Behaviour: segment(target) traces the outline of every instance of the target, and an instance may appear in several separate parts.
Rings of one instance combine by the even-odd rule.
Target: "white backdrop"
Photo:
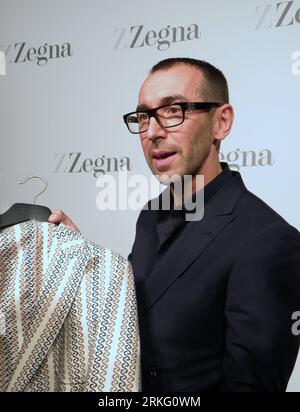
[[[300,59],[300,1],[248,0],[185,0],[129,0],[122,2],[118,0],[0,0],[0,50],[5,53],[7,75],[3,75],[4,59],[0,53],[0,140],[0,181],[1,187],[0,214],[15,202],[30,202],[41,184],[35,180],[24,186],[18,186],[17,182],[33,174],[42,174],[48,181],[49,187],[38,202],[52,208],[60,208],[70,215],[86,237],[120,252],[125,256],[129,253],[133,239],[138,211],[99,211],[96,206],[96,198],[99,190],[96,186],[96,176],[112,173],[124,164],[130,169],[129,175],[138,174],[150,175],[142,154],[138,137],[129,134],[122,120],[122,114],[133,110],[136,106],[139,86],[153,64],[167,57],[187,56],[207,60],[221,69],[228,79],[236,119],[232,133],[222,145],[220,157],[231,165],[232,169],[240,170],[248,187],[268,203],[293,225],[300,229],[299,200],[300,169],[299,165]],[[300,391],[300,359],[288,387],[292,391]]]

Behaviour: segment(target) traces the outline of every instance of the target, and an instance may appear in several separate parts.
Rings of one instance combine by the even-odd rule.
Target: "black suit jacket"
[[[153,265],[153,246],[157,240],[156,224],[158,217],[158,211],[143,210],[138,218],[134,245],[130,256],[136,283],[142,350],[142,385],[144,391],[284,391],[294,366],[299,346],[299,337],[292,335],[292,314],[300,309],[300,233],[261,200],[247,190],[238,172],[232,172],[232,176],[205,205],[205,215],[201,221],[187,223],[157,265]]]

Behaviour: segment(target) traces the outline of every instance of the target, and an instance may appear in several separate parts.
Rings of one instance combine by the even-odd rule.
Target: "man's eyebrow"
[[[166,96],[160,99],[160,103],[159,106],[176,102],[186,102],[188,101],[184,96],[180,95],[169,95],[171,96]],[[136,111],[139,111],[148,110],[152,108],[145,104],[141,104],[137,106]]]

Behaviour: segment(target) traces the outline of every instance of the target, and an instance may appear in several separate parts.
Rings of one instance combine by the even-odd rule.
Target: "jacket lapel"
[[[205,213],[204,218],[200,221],[192,222],[188,222],[178,238],[173,242],[168,250],[148,277],[144,283],[143,288],[148,308],[155,304],[167,290],[176,280],[194,261],[224,228],[234,220],[236,216],[233,213],[236,204],[239,199],[246,190],[239,173],[233,172],[233,178],[221,188],[205,207]]]

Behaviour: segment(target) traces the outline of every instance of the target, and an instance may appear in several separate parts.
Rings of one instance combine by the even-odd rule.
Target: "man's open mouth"
[[[159,169],[167,168],[171,163],[175,157],[176,153],[177,152],[171,151],[154,151],[152,154],[152,160],[155,167]]]
[[[167,159],[167,158],[176,154],[176,152],[165,151],[161,151],[159,152],[153,152],[152,155],[153,159],[159,160],[163,159]]]

